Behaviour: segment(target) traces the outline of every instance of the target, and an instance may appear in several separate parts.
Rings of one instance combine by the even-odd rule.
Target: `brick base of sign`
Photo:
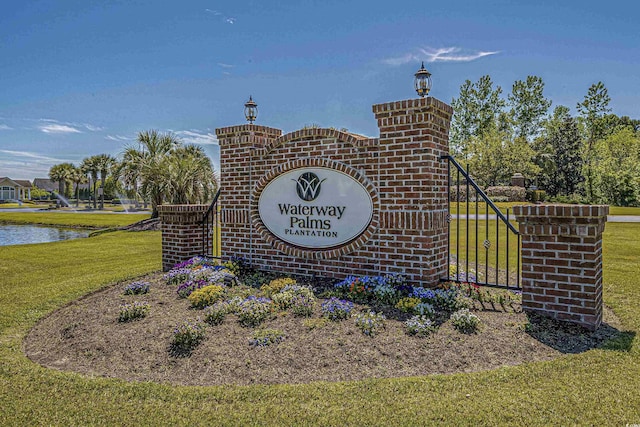
[[[525,311],[537,313],[560,320],[576,323],[590,329],[596,329],[601,325],[603,312],[602,289],[602,238],[609,207],[602,205],[532,205],[528,206],[514,206],[513,211],[519,224],[522,241],[522,306]]]
[[[435,98],[421,98],[374,105],[373,110],[380,132],[379,138],[370,138],[331,128],[305,128],[283,135],[279,129],[250,124],[216,129],[221,155],[221,236],[223,257],[239,257],[247,259],[254,267],[287,273],[342,278],[348,275],[371,275],[395,272],[404,274],[411,282],[434,287],[447,273],[447,223],[448,207],[447,192],[448,180],[447,163],[439,157],[448,154],[448,134],[452,108]],[[371,223],[359,236],[341,246],[321,249],[295,247],[271,234],[262,222],[257,208],[258,198],[273,178],[294,168],[328,166],[358,180],[370,194],[374,207]]]
[[[208,205],[164,205],[158,207],[159,215],[161,220],[162,238],[162,265],[163,271],[168,271],[175,264],[186,260],[190,258],[203,253],[202,246],[202,238],[203,228],[201,224],[202,219],[208,208]],[[212,242],[212,238],[206,240]]]

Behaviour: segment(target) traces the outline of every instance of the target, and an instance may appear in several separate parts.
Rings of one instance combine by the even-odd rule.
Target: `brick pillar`
[[[221,221],[221,242],[222,256],[241,256],[252,261],[254,243],[257,238],[250,221],[250,210],[251,192],[256,180],[261,177],[255,169],[254,160],[255,152],[283,134],[281,130],[264,126],[252,124],[246,124],[215,129],[220,147],[220,187],[221,191],[218,202],[221,207],[220,217]]]
[[[177,263],[184,261],[194,256],[202,254],[202,228],[201,221],[209,206],[207,205],[163,205],[158,207],[159,215],[161,220],[162,238],[162,263],[163,271],[168,271]]]
[[[597,329],[602,321],[602,237],[609,208],[605,205],[586,206],[552,205],[529,205],[525,206],[514,206],[513,210],[522,236],[522,264],[523,310],[531,312],[536,312],[557,319],[576,323],[591,329]]]
[[[438,285],[440,278],[447,277],[447,246],[448,242],[447,223],[448,208],[447,191],[448,183],[447,162],[440,157],[449,154],[449,128],[453,111],[450,106],[434,98],[428,97],[374,105],[373,109],[380,131],[380,179],[381,185],[379,189],[381,211],[380,252],[382,267],[390,266],[389,271],[402,271],[411,281],[430,286]]]

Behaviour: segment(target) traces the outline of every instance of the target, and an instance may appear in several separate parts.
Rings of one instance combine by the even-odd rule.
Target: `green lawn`
[[[0,212],[0,223],[53,225],[94,228],[103,228],[123,226],[145,219],[150,218],[150,213],[130,214],[98,213],[72,213],[51,211],[53,212]]]
[[[507,254],[508,256],[508,269],[513,274],[517,272],[518,250],[518,243],[517,236],[510,231],[507,233],[507,228],[503,223],[495,220],[486,221],[482,220],[477,221],[460,219],[458,235],[458,223],[455,219],[450,222],[451,230],[450,253],[453,258],[457,254],[461,269],[467,271],[467,259],[469,263],[469,268],[481,273],[480,280],[482,281],[488,276],[490,281],[495,281],[493,274],[490,270],[485,270],[486,260],[489,268],[495,270],[497,265],[500,270],[507,270]],[[491,243],[487,250],[483,245],[486,238]],[[515,287],[515,279],[508,284]],[[517,230],[518,225],[515,221],[511,221]],[[498,235],[496,239],[496,225],[498,229]],[[507,234],[509,239],[507,252]],[[467,228],[470,234],[467,239]],[[502,279],[499,283],[505,283]],[[476,259],[478,264],[476,269]]]
[[[626,339],[610,344],[608,349],[593,350],[582,354],[564,356],[552,361],[534,363],[477,373],[335,383],[265,386],[176,387],[150,383],[131,383],[116,379],[94,378],[42,368],[28,360],[22,353],[21,343],[25,335],[38,319],[57,307],[110,283],[160,268],[160,234],[156,232],[131,233],[117,232],[92,238],[38,245],[0,247],[0,425],[386,425],[420,425],[442,423],[453,425],[493,425],[516,424],[539,425],[622,425],[640,422],[640,346],[633,336],[640,327],[640,286],[636,278],[640,276],[640,224],[607,224],[604,248],[606,289],[605,300],[616,312],[629,332]]]
[[[640,215],[640,207],[628,207],[610,206],[610,215]],[[500,209],[502,213],[506,215],[508,209],[510,209],[514,206],[518,205],[529,204],[524,202],[498,202],[494,204]],[[477,213],[480,214],[485,214],[487,209],[486,203],[478,203],[477,210],[475,202],[469,202],[469,207],[468,211],[473,214]],[[463,214],[467,212],[467,204],[461,201],[458,208],[457,202],[452,202],[450,205],[450,214],[456,214],[458,213]],[[490,209],[488,213],[493,214],[493,210]],[[511,218],[513,218],[513,214],[511,214]]]

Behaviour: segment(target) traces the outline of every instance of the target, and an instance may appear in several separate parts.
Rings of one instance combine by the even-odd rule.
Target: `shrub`
[[[181,284],[178,288],[176,292],[180,298],[187,298],[191,293],[208,285],[208,282],[203,280],[195,281],[190,280]]]
[[[464,333],[471,333],[476,331],[480,321],[478,317],[470,312],[468,309],[461,309],[452,314],[451,319],[454,328]]]
[[[458,290],[452,287],[447,289],[435,289],[434,294],[433,305],[438,309],[443,310],[448,312],[452,312],[458,309],[458,305],[457,298],[459,294]]]
[[[311,291],[311,294],[305,293],[299,293],[294,295],[291,301],[291,309],[292,313],[296,316],[303,317],[307,317],[312,316],[316,300],[316,298]]]
[[[186,268],[190,269],[196,266],[203,265],[213,265],[213,261],[207,258],[199,256],[195,256],[185,261],[178,263],[173,266],[173,269]]]
[[[223,301],[219,301],[210,306],[206,307],[204,311],[205,321],[212,325],[216,325],[221,324],[229,311],[229,303]]]
[[[205,338],[205,327],[199,319],[194,322],[186,321],[176,326],[173,332],[173,337],[172,344],[174,348],[185,351],[189,351],[200,343]]]
[[[358,302],[367,302],[372,299],[374,289],[378,282],[376,279],[368,276],[359,277],[349,276],[346,279],[336,284],[334,288],[341,291],[348,299]]]
[[[281,291],[288,285],[296,285],[297,283],[295,279],[289,278],[280,278],[272,280],[267,284],[263,284],[260,288],[263,293],[269,297],[273,296],[272,295]]]
[[[427,303],[421,302],[414,307],[413,312],[417,314],[418,315],[423,316],[432,320],[436,313],[435,310],[431,304]]]
[[[398,302],[399,295],[397,290],[391,285],[387,283],[380,283],[375,286],[373,291],[375,298],[375,300],[383,304],[392,305]]]
[[[294,298],[294,292],[279,292],[272,295],[271,298],[275,307],[279,310],[285,310],[291,307],[293,298]]]
[[[383,314],[370,311],[365,313],[361,313],[356,316],[355,325],[366,335],[372,337],[381,331],[385,326],[385,322],[386,318]]]
[[[190,272],[189,279],[196,281],[204,281],[211,285],[214,284],[221,284],[231,286],[235,283],[236,277],[227,269],[221,266],[200,266]]]
[[[418,336],[425,337],[436,330],[436,328],[432,322],[428,317],[420,315],[416,315],[407,320],[405,323],[406,332],[410,335],[414,335]]]
[[[250,296],[242,301],[239,306],[239,310],[237,313],[239,318],[239,322],[244,326],[248,326],[250,327],[257,326],[269,317],[272,312],[272,307],[273,305],[271,300],[266,298],[259,298],[254,296]]]
[[[285,334],[281,330],[275,329],[262,329],[254,331],[252,338],[249,341],[250,345],[259,347],[263,347],[282,342],[285,338]]]
[[[421,303],[421,299],[414,297],[404,297],[406,298],[401,298],[395,306],[395,308],[396,308],[404,312],[409,313],[413,312],[417,305]]]
[[[435,298],[435,294],[434,290],[430,289],[427,289],[423,287],[413,287],[410,296],[414,298],[417,298],[423,301],[431,301]]]
[[[532,203],[544,202],[546,200],[547,196],[546,192],[543,190],[527,190],[526,195],[526,200]]]
[[[244,301],[244,299],[238,296],[236,296],[226,301],[227,305],[228,305],[227,310],[228,314],[229,313],[237,314],[240,311],[242,302]]]
[[[453,185],[449,187],[449,198],[450,202],[458,202],[458,192],[460,197],[459,202],[466,202],[467,194],[466,185],[461,182],[459,187],[457,185]],[[474,188],[470,186],[469,191],[470,201],[475,201],[476,192]],[[458,189],[459,188],[459,192]]]
[[[192,307],[201,309],[211,305],[223,298],[225,291],[225,287],[218,285],[211,285],[200,288],[191,293],[188,297]]]
[[[526,192],[525,188],[521,187],[511,186],[497,186],[495,187],[488,187],[485,191],[486,195],[494,201],[498,201],[498,198],[503,198],[501,201],[516,202],[526,201]]]
[[[185,267],[180,268],[175,268],[166,273],[163,277],[167,285],[174,285],[185,282],[189,277],[191,270]]]
[[[351,314],[354,307],[353,303],[349,301],[339,299],[335,297],[333,297],[321,304],[322,316],[334,321],[348,318]]]
[[[124,288],[124,295],[134,295],[145,294],[149,292],[150,286],[149,282],[133,282],[129,284]]]
[[[145,317],[149,313],[150,309],[149,303],[145,302],[136,302],[129,304],[120,304],[118,322],[127,322],[133,320],[139,319]]]

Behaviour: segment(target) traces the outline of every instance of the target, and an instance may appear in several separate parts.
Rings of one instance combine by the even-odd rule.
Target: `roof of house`
[[[32,185],[30,181],[28,180],[13,180],[14,182],[23,187],[27,188],[31,188]]]
[[[47,178],[35,178],[33,182],[34,186],[43,190],[52,191],[58,190],[58,183]]]

